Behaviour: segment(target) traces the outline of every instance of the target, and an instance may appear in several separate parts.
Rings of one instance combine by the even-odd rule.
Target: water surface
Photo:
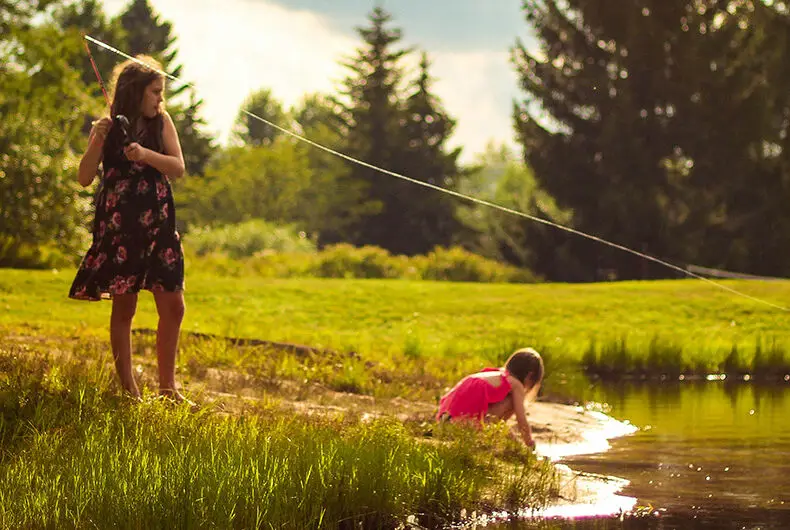
[[[617,419],[628,420],[640,429],[634,434],[611,441],[611,449],[607,452],[562,459],[573,469],[624,478],[629,482],[619,493],[626,499],[634,498],[636,507],[650,507],[657,516],[621,522],[617,520],[556,521],[549,526],[560,528],[790,528],[790,383],[767,386],[741,382],[686,382],[647,384],[596,385],[585,392],[587,399],[601,404],[604,410]],[[507,528],[533,528],[534,523],[507,524]]]

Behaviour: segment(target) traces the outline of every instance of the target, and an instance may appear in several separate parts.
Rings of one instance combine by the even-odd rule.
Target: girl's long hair
[[[163,70],[161,64],[150,56],[139,55],[135,58],[143,64],[132,60],[128,60],[117,65],[113,71],[111,116],[114,120],[116,115],[125,115],[130,125],[130,134],[135,136],[138,120],[141,116],[141,107],[146,87],[153,82],[163,78],[159,71]],[[160,152],[163,146],[162,133],[163,120],[161,114],[153,118],[144,118],[145,127],[144,138],[145,146]],[[117,150],[122,139],[120,131],[114,130],[109,136],[104,148],[105,161],[110,150]]]

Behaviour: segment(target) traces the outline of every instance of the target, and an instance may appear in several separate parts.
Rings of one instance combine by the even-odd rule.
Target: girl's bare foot
[[[193,408],[197,408],[197,404],[186,397],[177,390],[173,389],[160,389],[159,393],[160,397],[169,399],[178,404],[186,403],[188,405]]]
[[[124,390],[127,395],[136,401],[142,401],[141,393],[139,389],[134,381],[129,384],[122,384]]]

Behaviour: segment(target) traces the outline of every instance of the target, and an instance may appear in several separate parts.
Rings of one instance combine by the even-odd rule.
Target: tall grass
[[[57,359],[21,348],[0,349],[0,447],[0,525],[4,528],[40,527],[187,528],[391,528],[412,515],[419,521],[446,524],[457,518],[462,508],[472,509],[507,498],[517,505],[544,503],[552,490],[552,470],[518,449],[496,442],[492,432],[483,437],[467,428],[435,433],[433,444],[423,441],[411,425],[385,419],[363,422],[350,415],[301,416],[288,413],[272,405],[248,406],[237,417],[209,408],[199,412],[152,399],[138,405],[111,392],[112,372],[91,345],[79,342],[72,354]],[[521,462],[516,471],[502,471],[506,461]]]
[[[625,336],[604,341],[591,340],[582,358],[582,366],[587,373],[602,378],[616,378],[627,376],[642,378],[676,378],[682,376],[704,376],[714,373],[735,377],[749,376],[749,379],[782,380],[790,373],[790,357],[787,344],[776,339],[759,337],[752,342],[734,342],[728,347],[721,344],[714,355],[696,350],[694,344],[681,345],[672,339],[655,335],[649,342],[628,340]]]

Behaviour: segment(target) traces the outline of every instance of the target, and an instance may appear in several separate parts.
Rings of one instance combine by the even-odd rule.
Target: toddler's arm
[[[532,434],[530,425],[526,417],[525,403],[525,390],[521,382],[511,376],[511,384],[512,388],[514,412],[522,439],[527,446],[531,448],[535,448],[535,443]]]

